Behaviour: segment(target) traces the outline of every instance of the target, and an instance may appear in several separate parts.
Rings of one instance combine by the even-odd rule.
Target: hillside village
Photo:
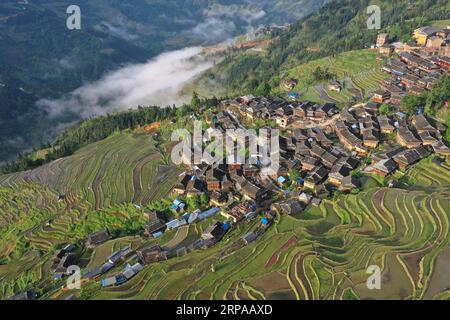
[[[170,208],[174,220],[158,212],[147,212],[148,221],[141,233],[150,239],[158,239],[166,233],[187,225],[207,220],[210,225],[198,239],[174,250],[154,243],[135,250],[128,247],[118,250],[107,258],[103,265],[86,271],[83,276],[85,281],[100,280],[103,287],[117,286],[125,283],[140,272],[145,265],[183,255],[193,251],[210,248],[223,240],[224,236],[239,224],[253,223],[253,229],[240,239],[239,245],[244,246],[258,239],[271,225],[278,215],[297,215],[310,206],[318,206],[323,200],[340,193],[357,193],[363,186],[360,178],[364,174],[386,179],[389,187],[394,187],[399,177],[417,162],[432,155],[437,162],[450,155],[450,150],[443,141],[443,134],[447,128],[435,119],[424,114],[423,109],[412,115],[400,111],[400,100],[407,94],[415,95],[431,89],[442,74],[448,74],[450,70],[450,28],[442,29],[423,27],[414,32],[415,44],[388,43],[388,34],[380,34],[377,43],[380,53],[389,56],[383,70],[391,76],[384,82],[382,90],[375,92],[371,101],[341,107],[332,103],[322,104],[248,95],[221,101],[216,111],[204,110],[192,116],[196,118],[204,117],[206,125],[225,133],[227,129],[248,128],[256,123],[264,124],[257,129],[274,127],[280,130],[280,169],[270,176],[261,175],[261,166],[254,164],[187,165],[172,190],[173,201]],[[68,245],[56,252],[53,269],[55,280],[60,280],[67,276],[67,268],[78,260],[73,245]],[[112,235],[106,229],[90,235],[85,242],[85,248],[93,249],[111,239]],[[207,201],[206,207],[187,210],[187,198],[204,197]],[[36,297],[30,290],[11,299]],[[393,112],[384,113],[379,110],[383,104],[388,104]],[[109,271],[124,263],[125,267],[111,275]]]
[[[389,43],[389,35],[385,33],[378,35],[377,46],[381,54],[387,56],[388,60],[387,64],[383,67],[383,71],[391,76],[384,81],[382,90],[375,93],[374,97],[374,101],[382,103],[388,101],[391,105],[399,107],[401,98],[407,94],[419,95],[425,90],[431,90],[442,73],[448,73],[450,69],[450,27],[443,29],[427,26],[416,29],[413,35],[415,42],[406,44],[400,43]]]

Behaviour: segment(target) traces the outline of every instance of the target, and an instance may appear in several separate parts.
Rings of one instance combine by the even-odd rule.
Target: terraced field
[[[332,101],[343,103],[348,102],[356,93],[363,97],[369,96],[370,94],[378,89],[381,83],[386,76],[381,69],[383,62],[377,60],[379,53],[375,50],[367,49],[369,50],[357,50],[340,54],[335,57],[329,57],[312,61],[288,70],[286,76],[298,80],[298,85],[296,89],[303,92],[302,99],[309,101],[319,102]],[[324,69],[328,68],[343,84],[344,89],[340,92],[331,91],[325,88],[324,92],[321,96],[317,91],[316,86],[312,86],[308,85],[310,76],[317,67]]]
[[[449,161],[441,167],[426,160],[408,173],[417,180],[413,189],[393,189],[374,187],[356,195],[345,195],[334,201],[325,201],[318,207],[313,207],[295,217],[284,216],[278,217],[274,226],[258,241],[248,246],[243,246],[238,240],[252,225],[244,225],[233,231],[227,239],[214,248],[193,253],[158,264],[146,267],[142,273],[124,286],[103,290],[94,284],[85,289],[96,299],[302,299],[417,299],[448,298],[450,283],[448,275],[449,252],[450,178]],[[381,290],[369,290],[365,284],[369,276],[366,271],[371,264],[381,267]],[[442,177],[437,181],[432,180],[436,174]]]
[[[259,219],[236,227],[217,245],[207,250],[196,251],[156,264],[146,266],[142,272],[122,286],[102,289],[98,281],[86,283],[80,293],[83,299],[368,299],[449,299],[450,280],[448,276],[450,232],[450,159],[439,166],[426,159],[407,172],[400,189],[382,188],[375,179],[365,185],[363,191],[355,195],[341,195],[335,200],[324,200],[319,207],[311,207],[296,216],[277,216],[275,223],[259,240],[245,247],[240,238],[259,223]],[[155,141],[138,131],[121,133],[81,150],[74,155],[29,172],[1,177],[0,200],[0,299],[32,286],[49,293],[43,298],[61,298],[60,283],[53,281],[50,270],[55,250],[62,243],[82,241],[87,234],[106,227],[119,236],[94,250],[81,252],[86,269],[100,265],[111,252],[130,244],[136,248],[150,241],[137,235],[146,221],[143,212],[132,203],[142,203],[166,195],[180,169],[168,165],[167,156],[170,145],[166,140]],[[161,239],[151,240],[173,249],[184,247],[196,239],[211,222],[209,220],[166,233]],[[378,265],[382,272],[381,290],[368,290],[366,269],[372,265]]]
[[[25,182],[45,185],[62,195],[70,193],[84,199],[98,209],[110,206],[119,203],[132,202],[145,204],[157,197],[165,195],[172,188],[172,183],[181,171],[165,159],[170,152],[170,144],[165,140],[157,147],[151,136],[143,133],[125,132],[110,137],[97,143],[87,146],[72,156],[58,160],[34,170],[22,173],[0,177],[0,185],[6,187],[16,187]]]
[[[161,130],[163,137],[156,141],[149,135],[140,130],[118,133],[104,140],[84,148],[72,156],[52,162],[34,170],[0,177],[0,297],[7,297],[36,283],[43,285],[55,285],[49,279],[53,253],[59,245],[81,241],[90,233],[106,228],[120,232],[138,233],[146,221],[143,212],[132,203],[144,206],[149,202],[167,195],[174,183],[181,169],[172,165],[168,160],[171,144],[168,140],[170,130],[168,126]],[[92,258],[88,252],[88,259],[97,259],[94,251]]]

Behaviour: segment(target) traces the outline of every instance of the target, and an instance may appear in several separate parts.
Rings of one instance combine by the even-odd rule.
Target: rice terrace
[[[182,313],[199,300],[232,301],[226,307],[240,300],[254,307],[276,300],[450,300],[450,19],[450,3],[438,0],[397,0],[200,1],[86,2],[65,12],[59,2],[45,4],[8,0],[0,5],[0,36],[2,43],[0,66],[0,128],[0,300],[159,300],[183,302]],[[74,22],[81,13],[83,26],[54,31],[66,13]],[[369,29],[367,7],[381,10],[381,28]],[[205,306],[194,310],[207,317]],[[29,52],[31,61],[18,53]]]
[[[397,188],[386,188],[378,178],[368,176],[360,193],[334,197],[293,216],[276,216],[272,227],[265,232],[258,241],[245,246],[240,239],[259,224],[259,219],[239,224],[212,248],[179,256],[146,266],[139,274],[121,286],[103,289],[98,281],[88,281],[82,286],[81,297],[99,299],[391,299],[447,298],[445,290],[450,284],[449,280],[441,276],[448,254],[449,234],[450,160],[438,165],[428,158],[403,174]],[[55,251],[66,243],[82,241],[89,233],[106,228],[132,234],[148,223],[143,207],[139,208],[131,203],[147,204],[167,196],[181,171],[164,161],[165,148],[170,147],[164,142],[157,148],[148,133],[138,131],[118,133],[105,140],[82,149],[72,156],[26,172],[1,176],[2,218],[1,256],[3,264],[0,268],[2,297],[8,297],[18,290],[25,290],[31,285],[47,292],[45,297],[62,299],[72,293],[54,284],[51,268]],[[100,266],[113,252],[130,245],[134,250],[154,243],[172,250],[192,244],[205,230],[214,218],[209,218],[204,221],[167,232],[162,237],[149,240],[143,236],[128,236],[124,234],[91,250],[80,248],[80,260],[86,269]],[[389,290],[371,291],[366,288],[366,270],[369,265],[382,265],[382,284]],[[127,157],[120,156],[133,148]],[[58,199],[60,194],[65,194],[64,200]]]

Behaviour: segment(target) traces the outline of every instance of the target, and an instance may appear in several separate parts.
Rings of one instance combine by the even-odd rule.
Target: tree
[[[448,143],[450,143],[450,113],[447,114],[446,122],[447,128],[444,136],[444,140]]]
[[[269,95],[271,91],[271,87],[268,83],[267,81],[264,81],[260,83],[255,92],[257,96],[263,96],[265,97]]]
[[[445,104],[446,102],[450,100],[450,75],[443,75],[435,85],[431,91],[424,93],[425,108],[425,112],[429,114],[435,114],[437,110],[441,109]]]
[[[289,176],[292,181],[297,181],[300,177],[301,179],[301,175],[299,171],[300,170],[295,169],[291,171]]]
[[[197,92],[194,91],[193,94],[191,101],[191,106],[195,109],[196,109],[200,108],[201,102],[201,101],[197,93]]]
[[[209,198],[207,194],[203,193],[202,193],[199,198],[199,203],[202,208],[206,207],[207,206],[209,202]]]
[[[401,102],[401,106],[403,110],[409,113],[416,113],[419,109],[422,104],[423,106],[423,98],[418,96],[412,95],[407,95],[402,98]]]
[[[389,113],[390,111],[390,106],[387,104],[382,104],[379,109],[380,113],[383,115],[385,115]]]
[[[336,77],[336,75],[329,71],[329,67],[327,67],[324,69],[322,69],[319,65],[313,72],[312,74],[313,78],[314,81],[317,82],[330,80]]]

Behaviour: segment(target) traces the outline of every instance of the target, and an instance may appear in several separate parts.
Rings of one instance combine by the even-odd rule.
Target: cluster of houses
[[[440,28],[429,26],[425,26],[415,29],[412,35],[414,39],[413,41],[406,43],[396,42],[390,43],[388,33],[382,33],[378,35],[376,46],[382,54],[388,55],[394,52],[397,53],[405,51],[421,50],[424,56],[450,56],[450,25],[445,28]]]
[[[400,126],[397,121],[396,130],[396,139],[397,145],[372,156],[372,166],[375,173],[383,177],[390,175],[399,169],[404,170],[430,155],[432,153],[442,156],[450,156],[450,150],[442,141],[441,131],[445,128],[437,129],[432,125],[425,115],[420,114],[412,116],[411,121],[406,121]]]
[[[137,250],[133,250],[130,245],[109,255],[102,265],[86,271],[82,277],[87,281],[101,279],[102,287],[118,286],[124,284],[142,271],[143,266],[185,254],[190,251],[209,248],[219,242],[232,227],[234,223],[243,222],[237,215],[229,214],[217,207],[212,207],[205,211],[197,210],[191,213],[184,212],[187,205],[181,200],[175,198],[170,209],[181,216],[165,223],[159,213],[153,212],[147,213],[148,222],[144,227],[144,234],[150,238],[159,238],[165,231],[175,229],[181,226],[205,220],[221,212],[224,217],[230,217],[232,222],[212,220],[211,225],[203,232],[198,240],[194,241],[187,247],[168,248],[153,242]],[[74,264],[77,258],[74,245],[67,245],[55,253],[53,268],[57,281],[65,276],[67,267]],[[263,215],[261,222],[255,230],[243,237],[243,243],[248,244],[262,234],[273,221],[275,213],[268,212]],[[113,238],[108,230],[102,230],[88,235],[85,241],[85,248],[92,250]],[[245,213],[243,217],[249,222],[256,217],[255,212],[257,208],[255,202],[247,201],[244,206],[235,201],[228,204],[229,208],[233,207],[236,213],[241,209]],[[118,269],[122,264],[126,265],[122,270]],[[23,299],[24,297],[18,295],[15,299]],[[254,211],[248,213],[249,208]],[[112,276],[110,272],[115,272]]]
[[[84,278],[89,279],[96,279],[100,277],[108,272],[112,269],[132,256],[134,252],[129,245],[128,247],[124,248],[113,253],[109,256],[101,267],[97,267],[93,269],[89,270],[84,274]]]
[[[191,213],[185,211],[186,204],[180,199],[176,199],[173,201],[179,205],[172,205],[171,209],[180,216],[165,223],[161,217],[155,212],[148,213],[149,221],[144,227],[144,234],[151,238],[157,238],[161,237],[164,233],[166,231],[174,230],[183,226],[204,220],[215,215],[220,212],[220,208],[216,207],[211,207],[204,211],[197,209]]]
[[[222,101],[220,106],[224,113],[230,111],[250,121],[254,119],[273,120],[281,128],[287,128],[296,121],[301,120],[322,121],[332,117],[339,113],[339,111],[335,104],[328,103],[321,105],[309,102],[290,102],[280,98],[255,97],[251,96],[244,96],[231,100]]]
[[[299,194],[293,193],[283,202],[276,203],[272,209],[277,212],[291,214],[302,210],[310,204],[318,204],[320,198],[327,197],[334,191],[350,192],[360,186],[355,172],[363,160],[373,153],[388,140],[397,145],[398,154],[388,150],[385,157],[380,154],[379,162],[374,159],[373,170],[384,177],[399,168],[404,169],[433,153],[444,156],[449,155],[449,148],[442,142],[442,133],[446,128],[438,123],[433,126],[425,115],[421,114],[410,117],[400,112],[394,115],[380,114],[381,103],[386,101],[381,94],[380,99],[351,108],[346,108],[339,112],[334,104],[290,103],[282,99],[247,96],[221,102],[218,114],[210,115],[208,124],[225,131],[230,128],[243,128],[241,120],[258,118],[268,120],[275,120],[279,127],[286,130],[280,138],[280,167],[278,171],[268,176],[261,175],[261,168],[254,164],[206,165],[194,166],[182,175],[173,192],[187,196],[207,193],[216,207],[225,207],[221,210],[227,218],[234,221],[239,221],[252,212],[247,200],[259,206],[280,191],[288,191],[284,186],[290,186],[294,183]],[[307,129],[297,129],[288,126],[290,117],[305,119],[334,119],[323,129],[319,126]],[[240,203],[234,206],[229,205],[233,199],[239,199]]]
[[[388,34],[381,34],[378,36],[377,45],[382,53],[390,56],[394,51],[399,58],[389,58],[387,63],[382,70],[391,75],[390,77],[383,82],[382,89],[376,92],[373,97],[373,100],[380,103],[389,103],[395,106],[399,105],[402,98],[405,94],[419,95],[425,90],[431,90],[442,74],[449,73],[450,69],[450,26],[446,29],[441,29],[430,27],[423,27],[416,30],[413,36],[417,43],[405,45],[397,43],[393,44],[388,44]]]
[[[269,190],[265,187],[263,183],[259,178],[260,168],[256,165],[224,165],[211,165],[203,164],[194,167],[191,171],[186,172],[182,174],[173,190],[173,192],[179,195],[191,196],[198,195],[198,192],[209,194],[211,204],[219,206],[224,206],[235,198],[235,195],[241,195],[243,199],[259,202],[263,201],[270,196]],[[192,181],[196,181],[197,185],[194,193],[192,189]],[[201,214],[196,218],[201,218]]]
[[[253,217],[257,208],[271,206],[274,194],[286,194],[293,183],[301,192],[296,196],[290,193],[288,203],[271,207],[274,212],[293,214],[311,204],[320,204],[319,197],[327,197],[335,188],[347,193],[358,187],[358,181],[352,173],[360,164],[360,155],[352,152],[354,144],[348,150],[342,145],[335,146],[334,137],[318,127],[310,129],[297,129],[289,130],[279,139],[280,151],[280,165],[277,171],[267,175],[262,174],[262,168],[257,164],[248,164],[192,165],[189,170],[182,174],[173,190],[176,195],[191,197],[206,192],[212,204],[221,208],[222,215],[235,223]],[[257,116],[263,119],[272,119],[270,114],[278,116],[288,108],[290,115],[295,115],[301,118],[314,117],[321,119],[338,115],[338,110],[334,104],[316,105],[310,103],[292,104],[276,99],[240,97],[232,101],[223,101],[221,111],[211,117],[211,124],[224,130],[231,128],[243,127],[240,119]],[[366,139],[365,143],[369,144],[371,129],[378,128],[378,123],[371,124],[369,120],[365,119],[359,123]],[[250,115],[248,108],[258,113]],[[308,196],[313,193],[316,197]],[[285,207],[292,206],[291,210]]]
[[[143,267],[139,262],[138,264],[138,262],[133,265],[127,264],[122,272],[116,275],[102,279],[101,283],[103,288],[104,287],[108,287],[123,284],[127,282],[131,279],[141,271],[142,271]]]
[[[287,130],[280,138],[280,169],[271,175],[262,175],[261,168],[258,164],[210,164],[193,165],[180,176],[172,192],[180,198],[173,200],[170,208],[179,217],[167,222],[155,212],[148,213],[148,222],[144,227],[144,234],[151,238],[158,238],[165,232],[221,214],[227,221],[213,220],[198,239],[182,247],[169,248],[153,243],[135,251],[127,247],[111,254],[102,266],[88,271],[83,276],[87,279],[98,279],[112,270],[118,270],[116,274],[101,279],[102,287],[116,286],[127,282],[141,271],[144,265],[166,260],[196,250],[210,248],[220,241],[236,224],[255,219],[257,215],[262,216],[256,228],[242,237],[241,244],[248,245],[262,235],[273,222],[276,214],[294,215],[304,210],[310,205],[319,205],[322,199],[334,191],[350,192],[360,185],[354,173],[364,159],[371,155],[370,171],[385,178],[399,169],[405,169],[428,156],[433,152],[445,156],[450,155],[450,150],[442,141],[442,131],[446,128],[433,124],[423,113],[410,117],[400,114],[394,116],[379,114],[380,103],[370,102],[357,107],[344,109],[327,133],[320,128]],[[54,264],[55,275],[65,274],[65,269],[76,257],[73,253],[74,247],[69,245],[56,252]],[[181,198],[206,194],[210,202],[210,208],[204,211],[198,210],[187,212],[187,205]],[[213,126],[226,129],[230,126],[242,127],[238,117],[223,110],[214,116]],[[104,230],[88,235],[85,244],[86,248],[94,248],[112,238],[108,231]],[[395,141],[378,153],[372,151],[380,146],[386,136]],[[126,263],[124,270],[114,269],[122,263]],[[284,188],[294,182],[295,188]],[[303,108],[299,104],[293,111]]]

